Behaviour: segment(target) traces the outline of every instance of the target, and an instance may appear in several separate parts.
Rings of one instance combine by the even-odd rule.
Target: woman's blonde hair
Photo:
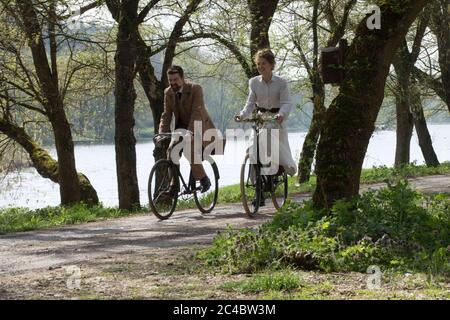
[[[268,48],[262,48],[264,49],[259,49],[256,53],[254,57],[254,61],[256,62],[257,58],[263,58],[267,60],[269,64],[271,64],[273,70],[275,66],[275,56],[272,51]]]

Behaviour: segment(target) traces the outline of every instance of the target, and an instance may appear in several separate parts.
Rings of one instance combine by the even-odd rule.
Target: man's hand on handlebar
[[[160,136],[156,137],[155,136],[154,141],[155,145],[159,146],[160,145],[162,140],[164,140],[164,137]]]

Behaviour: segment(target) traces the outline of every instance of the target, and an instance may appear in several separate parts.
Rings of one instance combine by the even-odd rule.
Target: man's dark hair
[[[168,75],[175,74],[179,74],[182,79],[184,76],[184,72],[181,66],[173,65],[168,68],[167,73]]]

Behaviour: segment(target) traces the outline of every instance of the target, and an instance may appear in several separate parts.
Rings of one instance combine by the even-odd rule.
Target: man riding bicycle
[[[200,85],[185,81],[183,67],[173,65],[169,68],[167,72],[169,87],[165,89],[164,102],[164,110],[162,114],[159,126],[159,133],[167,133],[171,131],[171,122],[175,122],[172,129],[184,129],[186,133],[184,137],[185,143],[190,143],[190,152],[182,152],[191,165],[194,181],[200,181],[201,189],[202,193],[206,192],[211,186],[211,182],[209,178],[206,174],[202,164],[202,150],[212,143],[216,146],[214,154],[223,154],[223,146],[218,148],[216,143],[224,143],[224,140],[220,141],[203,139],[206,131],[216,130],[216,134],[211,135],[217,139],[220,135],[214,125],[206,109],[204,102],[202,89]],[[195,140],[201,140],[200,144],[194,143]],[[168,151],[170,154],[173,143]]]

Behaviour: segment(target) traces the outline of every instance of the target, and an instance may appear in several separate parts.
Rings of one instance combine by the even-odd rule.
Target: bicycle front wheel
[[[168,160],[163,159],[157,161],[151,170],[148,183],[148,191],[149,203],[151,210],[155,216],[162,220],[168,219],[173,213],[176,207],[178,197],[179,185],[179,180],[178,173],[174,164]]]
[[[241,167],[240,182],[241,197],[243,205],[245,211],[248,216],[252,217],[256,214],[259,209],[260,205],[262,184],[260,170],[259,166],[251,163],[249,155],[247,154]]]
[[[202,164],[206,174],[210,180],[211,184],[210,189],[203,193],[202,194],[200,190],[200,186],[195,185],[194,199],[197,206],[199,210],[203,213],[210,213],[214,208],[217,202],[218,197],[219,185],[219,173],[218,168],[214,160],[209,156],[203,160]],[[192,170],[190,174],[192,177]]]

